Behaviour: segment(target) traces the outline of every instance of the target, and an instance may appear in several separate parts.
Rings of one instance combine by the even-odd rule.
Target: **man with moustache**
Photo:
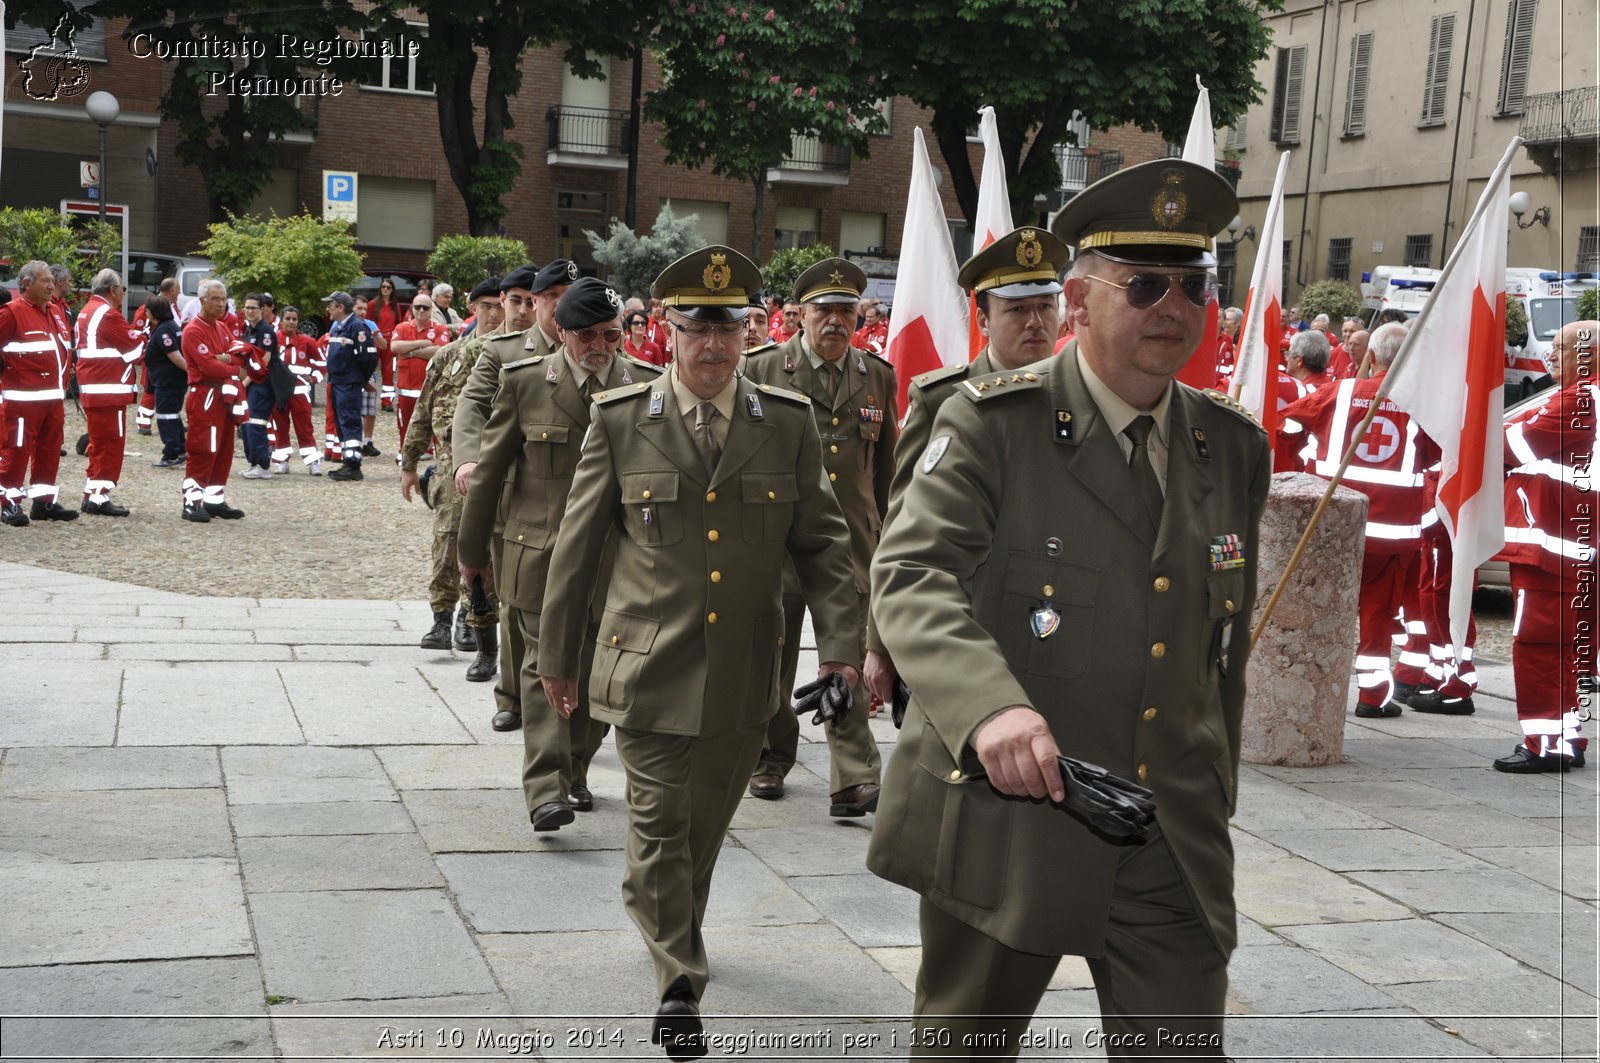
[[[476,578],[487,582],[490,535],[501,539],[498,590],[509,620],[519,630],[520,659],[512,661],[519,684],[524,750],[522,782],[530,821],[536,831],[554,831],[574,820],[574,812],[591,812],[595,802],[587,783],[587,768],[604,735],[604,725],[590,722],[587,700],[581,693],[571,714],[557,713],[546,700],[540,678],[540,618],[553,544],[560,531],[580,447],[590,423],[594,395],[657,377],[659,369],[621,354],[621,297],[601,280],[583,277],[566,289],[555,307],[559,352],[505,363],[463,510],[457,548],[462,582],[470,588]],[[578,675],[586,676],[605,596],[596,593]],[[504,527],[495,531],[504,493]]]
[[[654,958],[658,1006],[652,1037],[674,1061],[706,1055],[698,1003],[710,975],[701,928],[718,854],[764,740],[785,636],[779,574],[791,562],[814,611],[821,674],[841,673],[853,687],[860,639],[846,525],[824,473],[821,443],[802,396],[738,376],[749,295],[762,281],[757,266],[733,249],[713,244],[669,265],[652,286],[670,324],[673,360],[665,376],[598,394],[549,572],[543,607],[540,662],[548,702],[565,716],[578,710],[578,677],[587,671],[592,718],[612,725],[628,782],[629,825],[622,899]],[[592,668],[585,669],[592,603],[598,589],[606,601]],[[609,582],[599,580],[608,541],[617,550]]]
[[[895,447],[896,466],[889,492],[889,509],[884,521],[885,533],[898,513],[900,499],[926,449],[937,412],[963,382],[1001,371],[1014,371],[1052,356],[1059,328],[1060,274],[1070,261],[1070,250],[1057,236],[1035,226],[1024,226],[1000,237],[961,266],[957,282],[975,295],[980,332],[988,342],[972,361],[914,376],[909,387],[907,414]],[[870,691],[883,705],[891,704],[896,674],[872,618],[868,617],[864,678]]]
[[[808,397],[823,447],[827,476],[846,518],[855,570],[853,584],[864,623],[867,611],[868,570],[889,500],[897,435],[896,386],[894,367],[874,354],[851,347],[856,308],[868,279],[858,266],[842,258],[827,258],[806,269],[796,280],[795,295],[802,309],[803,329],[785,343],[750,354],[744,372],[752,381],[794,390]],[[762,758],[750,781],[750,795],[772,800],[784,795],[784,779],[796,762],[801,726],[787,703],[795,682],[806,601],[793,577],[785,574],[786,639],[779,701],[774,707]],[[831,759],[829,816],[860,817],[877,808],[881,760],[864,711],[826,729]],[[869,698],[864,686],[854,692],[855,703],[865,706]],[[864,654],[865,630],[855,654]]]

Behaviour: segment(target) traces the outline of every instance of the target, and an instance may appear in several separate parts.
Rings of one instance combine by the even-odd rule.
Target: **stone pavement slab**
[[[134,661],[200,662],[253,662],[257,663],[286,662],[295,659],[291,647],[286,645],[186,643],[112,643],[105,654],[109,660]]]
[[[271,1006],[272,1030],[285,1059],[404,1058],[459,1058],[484,1052],[476,1043],[479,1029],[514,1031],[526,1024],[503,1020],[512,1011],[503,994],[491,994],[371,1000],[352,1000],[310,1004],[285,1003]],[[450,1052],[457,1030],[465,1047],[459,1052]]]
[[[916,894],[864,872],[851,875],[791,876],[787,881],[808,901],[824,914],[855,943],[864,948],[920,945],[919,916],[919,900]]]
[[[750,850],[782,876],[851,875],[865,871],[866,851],[871,829],[871,818],[832,820],[823,815],[808,814],[784,827],[735,829],[730,832],[737,843]]]
[[[316,835],[404,834],[414,831],[415,827],[405,807],[397,801],[349,801],[339,802],[280,803],[230,806],[230,814],[237,837],[286,837]]]
[[[48,1057],[180,1058],[185,1057],[272,1057],[273,1045],[259,969],[252,956],[223,959],[200,959],[0,969],[0,999],[5,1002],[4,1050],[7,1058]]]
[[[222,766],[227,780],[230,803],[235,805],[285,803],[393,801],[397,796],[374,751],[366,749],[341,749],[312,746],[291,748],[249,747],[226,748],[222,753]]]
[[[1312,949],[1331,962],[1374,985],[1383,986],[1406,982],[1444,980],[1463,980],[1518,970],[1515,960],[1469,936],[1437,922],[1418,919],[1396,921],[1281,927],[1278,932],[1291,941]]]
[[[0,895],[7,898],[7,916],[0,920],[0,967],[217,956],[249,955],[254,952],[236,863],[231,859],[147,859],[76,864],[29,854],[0,854]]]
[[[450,899],[443,890],[278,893],[253,895],[251,906],[267,992],[302,1002],[494,993],[497,987]]]
[[[325,745],[425,744],[470,742],[472,738],[446,704],[438,698],[415,670],[378,666],[296,663],[281,667],[282,681],[309,743]]]
[[[214,745],[303,744],[305,740],[275,667],[269,664],[223,662],[162,664],[129,662],[125,667],[121,714],[117,737],[118,745]]]
[[[221,789],[184,789],[180,790],[108,790],[61,794],[21,794],[0,797],[0,850],[33,853],[68,862],[88,862],[212,856],[232,859],[235,852]]]
[[[1584,1048],[1594,1052],[1597,1000],[1538,971],[1521,970],[1502,974],[1492,981],[1436,981],[1403,983],[1387,987],[1385,991],[1399,1002],[1438,1019],[1442,1026],[1459,1030],[1463,1040],[1498,1057],[1537,1057],[1547,1054],[1579,1059]]]
[[[1258,923],[1274,927],[1289,925],[1364,921],[1407,918],[1411,913],[1405,908],[1347,878],[1242,831],[1231,831],[1235,850],[1236,904],[1241,914]],[[1241,931],[1240,944],[1246,944],[1246,935]]]
[[[596,810],[578,815],[574,823],[552,832],[533,832],[528,821],[528,814],[519,784],[493,790],[410,790],[401,797],[430,851],[437,853],[462,852],[541,852],[623,848],[626,838],[626,810],[620,799],[597,794]]]
[[[1427,1020],[1397,1009],[1391,1013],[1358,1013],[1337,1017],[1257,1017],[1245,1016],[1230,1018],[1226,1034],[1226,1051],[1239,1060],[1269,1060],[1273,1063],[1292,1063],[1349,1059],[1403,1061],[1458,1057],[1483,1058],[1487,1053]]]
[[[1457,802],[1451,805],[1432,807],[1407,806],[1373,809],[1372,814],[1389,823],[1448,846],[1470,852],[1476,847],[1527,845],[1559,845],[1568,840],[1559,831],[1533,824],[1528,820],[1477,803]]]
[[[1527,877],[1501,868],[1480,866],[1475,868],[1420,871],[1353,872],[1350,877],[1421,913],[1458,912],[1520,912],[1530,910],[1552,910],[1559,905],[1560,892],[1530,881]]]
[[[1444,913],[1436,917],[1440,924],[1457,930],[1530,967],[1562,980],[1592,997],[1597,994],[1597,919],[1600,915],[1593,907],[1576,902],[1568,902],[1558,911],[1550,909],[1513,913]]]
[[[1600,869],[1596,869],[1600,849],[1593,845],[1576,844],[1563,836],[1556,844],[1468,849],[1464,851],[1478,858],[1559,890],[1569,896],[1594,901],[1600,894]],[[1541,837],[1549,832],[1539,831]]]
[[[247,890],[251,893],[441,888],[445,883],[426,848],[414,833],[241,838],[237,844]]]
[[[64,747],[56,748],[24,748],[9,750],[0,769],[0,793],[69,793],[74,791],[221,787],[222,781],[216,750],[200,748],[124,747]]]
[[[1306,1014],[1391,1008],[1396,1005],[1394,999],[1362,979],[1307,950],[1286,943],[1236,949],[1229,963],[1230,1013],[1279,1014]]]
[[[1479,862],[1426,838],[1396,829],[1356,830],[1336,828],[1293,831],[1264,831],[1259,833],[1263,839],[1335,871],[1376,870],[1420,870],[1444,868],[1469,868],[1481,866]]]
[[[401,790],[434,789],[493,789],[516,785],[521,776],[522,744],[509,742],[504,744],[459,746],[455,745],[438,746],[424,745],[384,747],[377,750],[377,754],[395,787]]]
[[[70,667],[54,668],[43,666],[36,660],[8,660],[9,654],[0,651],[0,690],[6,691],[6,711],[0,714],[0,747],[111,745],[117,737],[118,707],[123,685],[123,666],[120,662],[74,661]]]

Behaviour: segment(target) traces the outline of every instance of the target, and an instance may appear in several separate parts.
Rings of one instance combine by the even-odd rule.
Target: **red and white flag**
[[[1215,386],[1218,364],[1219,304],[1214,300],[1206,309],[1205,330],[1195,352],[1175,376],[1177,380],[1196,388],[1207,389]],[[1183,160],[1215,170],[1215,134],[1212,125],[1209,92],[1196,74],[1198,95],[1183,151]]]
[[[1277,384],[1282,311],[1283,233],[1284,195],[1289,153],[1282,152],[1273,189],[1257,242],[1257,249],[1230,389],[1232,395],[1239,403],[1252,412],[1268,434],[1269,443],[1275,443],[1277,427]]]
[[[984,150],[975,223],[973,253],[979,252],[1015,228],[1010,206],[1004,158],[999,139],[996,115],[992,106],[980,108],[980,136]],[[968,356],[970,360],[980,354],[987,342],[979,330],[975,295],[969,297],[968,315],[969,327]]]
[[[898,385],[898,408],[904,417],[910,379],[916,375],[969,360],[967,345],[966,295],[957,282],[958,268],[943,207],[920,126],[914,132],[912,167],[892,314],[885,354],[896,370]]]
[[[1450,606],[1450,630],[1459,657],[1465,642],[1476,568],[1504,546],[1503,471],[1503,382],[1506,311],[1506,254],[1510,164],[1522,141],[1515,136],[1487,183],[1473,214],[1422,311],[1414,322],[1389,371],[1390,395],[1440,447],[1443,456],[1435,509],[1451,539],[1454,554]]]

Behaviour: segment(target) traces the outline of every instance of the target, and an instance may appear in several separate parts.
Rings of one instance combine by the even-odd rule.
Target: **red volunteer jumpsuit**
[[[402,441],[420,395],[430,354],[418,353],[393,357],[395,368],[393,378],[397,395],[396,410],[400,437]],[[451,340],[448,326],[436,322],[420,330],[414,321],[408,320],[400,324],[391,335],[391,350],[395,343],[424,339],[436,348],[448,344]]]
[[[218,357],[234,350],[237,341],[226,319],[212,323],[197,315],[183,328],[181,349],[188,372],[188,389],[186,399],[188,461],[182,489],[185,503],[225,503],[225,489],[234,453],[234,407],[245,399],[239,376],[244,358],[232,353],[227,362]]]
[[[287,336],[280,333],[280,356],[296,379],[294,393],[286,407],[280,408],[275,412],[271,430],[272,460],[276,463],[287,463],[291,453],[291,421],[294,434],[298,439],[300,458],[309,469],[321,459],[315,439],[311,411],[311,385],[325,379],[326,364],[315,340],[302,334]]]
[[[137,369],[142,360],[144,341],[139,331],[128,324],[119,310],[98,294],[91,297],[77,317],[77,351],[76,372],[80,400],[88,428],[88,466],[83,500],[100,504],[108,500],[119,479],[124,459],[126,426],[125,409],[138,398]]]
[[[368,304],[368,315],[378,327],[378,331],[384,338],[385,344],[380,344],[381,402],[385,408],[393,405],[396,395],[396,357],[388,344],[394,337],[397,328],[410,323],[408,319],[404,319],[396,303],[384,303],[374,298]]]
[[[1369,496],[1360,603],[1360,635],[1355,665],[1361,705],[1375,709],[1392,699],[1396,682],[1417,686],[1426,684],[1427,644],[1419,586],[1424,531],[1439,520],[1426,493],[1424,470],[1439,462],[1439,448],[1416,425],[1407,411],[1385,398],[1344,476],[1343,483]],[[1346,379],[1311,393],[1282,409],[1281,446],[1293,445],[1288,420],[1295,421],[1307,437],[1308,471],[1331,480],[1383,380],[1381,373],[1363,380]],[[1407,644],[1397,671],[1390,669],[1391,639]],[[1417,625],[1414,633],[1401,626],[1403,620]]]
[[[140,388],[138,406],[136,412],[136,424],[141,433],[148,432],[152,427],[155,416],[155,402],[152,384],[150,383],[148,365],[140,361]],[[136,311],[132,324],[133,328],[138,331],[146,342],[154,329],[142,304]]]
[[[64,417],[65,380],[69,361],[70,333],[65,316],[52,304],[40,307],[25,298],[15,298],[0,308],[0,397],[4,403],[4,439],[0,443],[0,484],[7,502],[19,504],[25,496],[47,505],[56,500]],[[26,480],[32,485],[25,493],[22,486]]]
[[[1505,429],[1505,459],[1508,475],[1505,487],[1506,547],[1501,556],[1508,560],[1515,603],[1513,662],[1517,709],[1527,748],[1533,754],[1570,756],[1587,748],[1580,724],[1591,710],[1593,694],[1580,689],[1580,678],[1595,676],[1597,604],[1595,580],[1596,497],[1592,478],[1597,439],[1596,403],[1600,401],[1600,386],[1583,377]]]

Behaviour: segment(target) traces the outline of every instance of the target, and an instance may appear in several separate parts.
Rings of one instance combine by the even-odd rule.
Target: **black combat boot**
[[[454,644],[456,649],[463,652],[475,652],[478,648],[477,630],[466,625],[467,613],[466,605],[462,604],[458,609],[455,619],[454,636]]]
[[[476,682],[487,682],[493,679],[497,673],[497,661],[498,649],[497,626],[489,626],[477,630],[477,656],[466,672],[466,680]]]
[[[429,631],[420,639],[419,648],[433,650],[448,650],[450,641],[450,611],[440,612],[436,610],[433,614],[433,624]]]

